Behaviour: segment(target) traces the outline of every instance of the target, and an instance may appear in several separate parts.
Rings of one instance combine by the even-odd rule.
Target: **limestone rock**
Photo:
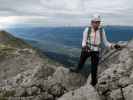
[[[62,67],[58,67],[56,71],[53,75],[53,78],[57,81],[59,82],[69,90],[78,88],[83,85],[85,84],[86,80],[86,78],[82,75],[79,73],[74,73],[69,71],[69,69]]]
[[[71,91],[67,93],[57,100],[100,100],[100,98],[97,92],[94,87],[93,88],[90,84],[89,86],[84,86],[80,88],[73,91]]]
[[[124,88],[123,92],[124,91],[125,100],[132,100],[133,98],[133,84],[131,85],[130,85],[125,88]]]

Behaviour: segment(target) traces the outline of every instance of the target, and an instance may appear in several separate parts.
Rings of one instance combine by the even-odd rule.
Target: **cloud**
[[[133,18],[133,1],[129,0],[117,0],[113,1],[107,0],[20,0],[0,0],[0,16],[2,17],[17,16],[15,17],[17,21],[13,20],[15,24],[16,23],[20,23],[40,25],[51,26],[56,25],[54,26],[71,25],[71,26],[74,25],[78,26],[81,25],[87,25],[91,17],[94,13],[98,13],[103,16],[103,20],[104,20],[106,24],[111,24],[132,25],[133,23],[132,16]],[[2,19],[2,18],[0,19],[1,21]],[[9,21],[5,22],[8,23],[8,22]],[[13,19],[8,19],[11,20]]]

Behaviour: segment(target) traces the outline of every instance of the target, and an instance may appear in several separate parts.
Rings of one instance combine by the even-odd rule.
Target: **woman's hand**
[[[123,48],[118,44],[115,44],[114,47],[115,49],[120,50]]]
[[[91,50],[90,49],[88,46],[83,46],[82,48],[82,52],[83,51],[87,52]]]

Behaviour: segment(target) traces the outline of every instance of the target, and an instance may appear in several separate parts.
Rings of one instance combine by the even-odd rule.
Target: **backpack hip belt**
[[[88,44],[95,47],[100,47],[100,45],[89,43],[87,41],[87,45]]]

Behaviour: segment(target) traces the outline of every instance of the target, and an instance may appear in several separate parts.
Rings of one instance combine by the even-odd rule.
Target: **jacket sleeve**
[[[113,46],[114,44],[109,42],[107,39],[106,34],[104,28],[102,31],[102,37],[104,45],[109,48],[113,48]]]
[[[88,28],[85,28],[84,32],[83,33],[82,46],[82,47],[86,46],[88,34]]]

